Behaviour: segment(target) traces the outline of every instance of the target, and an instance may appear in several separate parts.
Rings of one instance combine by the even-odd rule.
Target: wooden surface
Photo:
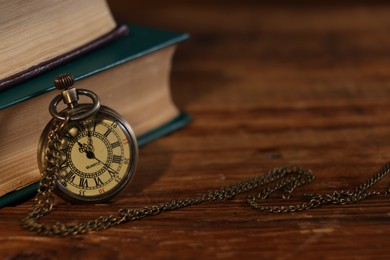
[[[172,75],[172,90],[175,102],[194,117],[192,123],[184,129],[140,149],[140,163],[136,177],[121,197],[110,205],[70,206],[60,203],[55,215],[45,218],[48,223],[59,220],[73,222],[87,220],[102,213],[109,214],[125,206],[136,207],[201,193],[263,173],[270,168],[287,165],[296,165],[314,170],[317,180],[295,192],[297,198],[302,194],[311,192],[328,193],[334,190],[351,189],[367,178],[390,159],[390,35],[390,6],[378,3],[371,5],[333,2],[317,6],[303,0],[299,6],[288,5],[258,4],[254,1],[157,1],[145,3],[110,1],[116,17],[130,22],[192,33],[192,39],[180,46],[175,57]],[[243,195],[231,201],[208,203],[126,224],[104,231],[68,238],[51,238],[34,235],[21,229],[18,222],[31,208],[31,200],[17,206],[0,209],[0,255],[9,259],[29,258],[34,259],[62,258],[85,259],[216,258],[220,259],[258,257],[294,259],[303,257],[361,259],[369,258],[384,259],[390,257],[390,208],[388,196],[375,197],[354,205],[330,206],[293,214],[264,214],[246,207]],[[389,182],[389,177],[374,188],[385,192]],[[279,199],[270,200],[271,204],[280,203]]]

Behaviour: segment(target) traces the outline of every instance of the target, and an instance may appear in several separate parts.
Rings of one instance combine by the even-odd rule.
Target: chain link
[[[60,151],[61,141],[58,134],[63,128],[68,120],[67,118],[64,122],[58,121],[50,131],[48,137],[48,144],[45,153],[45,160],[40,183],[31,212],[22,221],[22,227],[30,231],[45,235],[57,235],[62,236],[75,235],[91,231],[104,230],[121,223],[138,220],[165,212],[203,203],[218,200],[224,200],[231,199],[237,195],[248,192],[261,186],[266,186],[260,190],[257,197],[249,196],[246,201],[253,208],[264,212],[273,213],[291,213],[318,207],[329,204],[348,204],[360,201],[370,196],[380,194],[379,192],[366,190],[390,173],[390,162],[385,165],[369,179],[357,187],[353,192],[349,191],[336,191],[331,194],[305,194],[308,201],[295,205],[273,206],[265,206],[260,203],[274,192],[278,190],[284,190],[283,199],[289,199],[293,191],[297,188],[314,180],[315,177],[311,171],[295,167],[276,168],[268,172],[264,175],[253,178],[215,190],[193,198],[188,198],[168,201],[158,204],[146,207],[135,209],[124,208],[119,210],[118,215],[102,216],[98,217],[90,221],[78,224],[69,224],[58,222],[52,225],[44,224],[37,221],[41,218],[49,213],[53,210],[54,199],[53,192],[55,186],[55,182],[58,175],[60,162]],[[389,194],[389,190],[383,194]]]

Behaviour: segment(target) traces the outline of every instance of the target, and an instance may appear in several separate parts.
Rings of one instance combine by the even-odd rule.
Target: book
[[[139,140],[141,145],[179,128],[188,122],[189,116],[180,112],[173,102],[170,94],[169,79],[172,57],[174,53],[177,43],[188,38],[187,34],[170,32],[133,25],[129,25],[129,34],[112,43],[38,76],[5,91],[0,94],[0,131],[1,135],[0,156],[2,161],[0,165],[0,197],[0,208],[36,191],[33,186],[21,189],[38,181],[40,177],[37,163],[36,154],[39,137],[44,127],[51,118],[48,109],[51,99],[58,93],[54,92],[53,80],[55,76],[66,72],[74,75],[78,88],[84,88],[92,90],[100,97],[102,104],[109,106],[120,113],[132,126]],[[5,196],[3,195],[15,191]]]
[[[70,0],[55,1],[49,0],[31,0],[27,1],[19,0],[12,1],[0,0],[0,40],[1,44],[0,51],[0,91],[19,83],[55,66],[62,64],[77,56],[101,46],[125,32],[123,27],[118,28],[105,1],[101,0],[84,1]]]

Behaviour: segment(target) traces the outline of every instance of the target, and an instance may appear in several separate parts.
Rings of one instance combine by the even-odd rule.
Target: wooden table
[[[331,193],[335,190],[352,189],[368,178],[390,159],[390,33],[390,6],[379,2],[373,5],[353,4],[349,1],[315,5],[301,1],[298,5],[263,3],[244,1],[172,1],[128,3],[109,1],[117,18],[130,22],[191,33],[193,39],[180,45],[174,60],[172,83],[174,99],[181,109],[192,114],[193,122],[182,130],[143,147],[140,152],[140,163],[137,175],[122,197],[114,203],[101,206],[62,206],[46,220],[84,221],[105,212],[112,213],[125,206],[138,207],[172,199],[195,195],[257,175],[261,175],[274,167],[293,165],[312,169],[317,177],[314,183],[303,187],[292,195],[295,203],[303,193]],[[0,210],[0,255],[12,259],[80,258],[84,259],[213,258],[236,258],[259,257],[293,259],[300,257],[321,258],[389,258],[390,214],[389,196],[383,195],[370,198],[356,204],[337,206],[329,205],[303,212],[282,214],[266,214],[252,209],[245,204],[245,195],[241,195],[233,200],[208,203],[121,225],[105,231],[66,238],[36,236],[21,229],[18,222],[31,208],[31,201]],[[387,191],[388,178],[376,185],[375,190]],[[274,195],[266,204],[289,204]]]

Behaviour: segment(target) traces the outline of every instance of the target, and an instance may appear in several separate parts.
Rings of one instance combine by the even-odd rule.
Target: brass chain
[[[45,165],[37,194],[34,201],[33,208],[26,218],[22,219],[22,227],[30,231],[45,235],[57,235],[61,236],[74,235],[94,231],[107,229],[120,223],[142,219],[146,217],[156,215],[161,213],[216,200],[224,200],[231,199],[237,195],[247,192],[262,186],[267,186],[260,191],[257,197],[247,197],[247,203],[252,207],[261,211],[272,213],[281,213],[296,212],[318,207],[329,204],[348,204],[360,201],[372,195],[377,195],[381,192],[371,191],[366,190],[386,176],[390,171],[390,162],[385,165],[369,179],[356,188],[354,191],[336,191],[331,194],[311,194],[305,195],[309,200],[298,205],[280,206],[264,206],[259,202],[267,198],[274,192],[278,190],[283,190],[284,194],[283,198],[288,199],[295,189],[314,180],[314,176],[311,171],[295,167],[276,168],[268,172],[264,176],[259,176],[206,193],[197,197],[173,200],[141,208],[133,209],[126,208],[120,209],[118,215],[100,216],[90,221],[78,224],[69,224],[58,222],[52,225],[44,224],[37,221],[41,218],[49,213],[53,210],[54,197],[53,192],[60,163],[60,151],[61,141],[58,134],[63,128],[67,122],[67,119],[63,122],[57,122],[50,131],[48,137],[48,144],[45,153]],[[389,190],[383,194],[389,194]]]

